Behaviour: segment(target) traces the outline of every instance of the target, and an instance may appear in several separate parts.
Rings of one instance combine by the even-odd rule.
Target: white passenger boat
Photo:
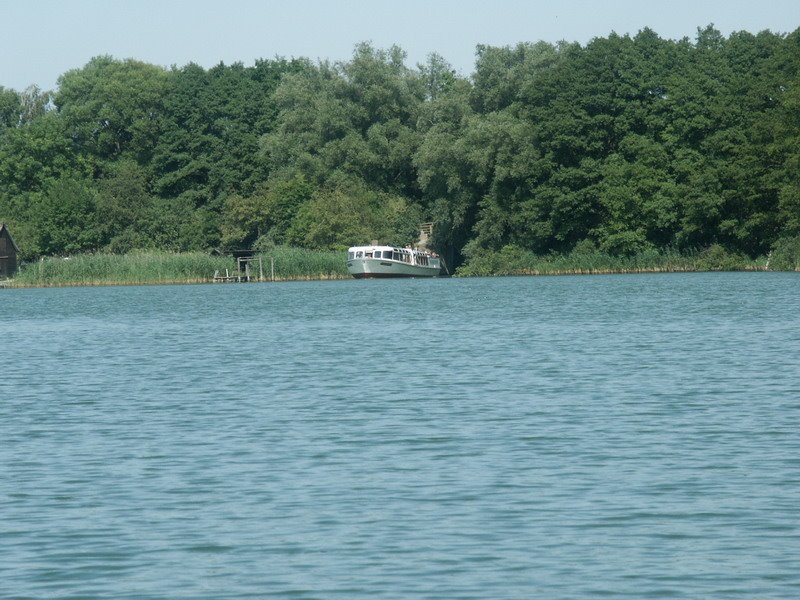
[[[409,248],[399,248],[388,246],[371,245],[373,246],[356,246],[348,249],[347,260],[348,271],[356,278],[399,277],[433,277],[440,274],[441,266],[441,260],[438,256],[425,251]]]

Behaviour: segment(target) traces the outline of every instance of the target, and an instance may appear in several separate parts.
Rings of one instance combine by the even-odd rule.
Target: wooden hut
[[[0,279],[12,277],[16,273],[17,267],[17,254],[19,250],[4,222],[0,224]]]

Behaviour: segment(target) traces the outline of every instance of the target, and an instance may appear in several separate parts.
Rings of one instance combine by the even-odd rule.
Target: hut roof
[[[5,223],[0,223],[0,234],[1,236],[4,231],[10,240],[12,242],[11,243],[15,250],[15,251],[19,252],[19,249],[9,231]]]

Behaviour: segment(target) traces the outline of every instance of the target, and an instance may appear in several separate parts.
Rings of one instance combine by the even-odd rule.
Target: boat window
[[[357,251],[356,254],[356,258],[362,258],[363,256],[363,252],[361,251]]]
[[[354,252],[348,252],[348,260],[350,260],[354,259]]]
[[[365,255],[366,258],[371,258],[373,257],[373,253],[371,252],[366,252]]]
[[[399,261],[401,260],[400,255],[399,253],[395,252],[393,255],[393,259],[397,261]]]

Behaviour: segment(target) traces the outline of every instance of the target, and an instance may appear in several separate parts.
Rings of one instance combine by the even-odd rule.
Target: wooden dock
[[[238,273],[230,274],[226,268],[224,276],[219,271],[215,271],[213,278],[213,282],[218,283],[238,283],[245,282],[249,281],[249,276]]]
[[[237,283],[257,281],[266,281],[264,275],[262,258],[260,257],[241,257],[237,258],[237,271],[231,273],[227,268],[223,276],[220,271],[215,271],[213,278],[213,282],[218,283]],[[274,258],[270,257],[270,277],[271,281],[275,281],[274,268]],[[256,262],[258,265],[258,275],[256,276],[251,265],[255,266]]]

